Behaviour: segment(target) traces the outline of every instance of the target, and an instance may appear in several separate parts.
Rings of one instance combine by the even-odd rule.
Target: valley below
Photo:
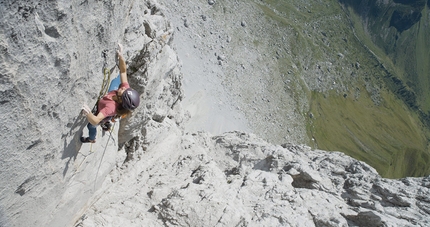
[[[426,122],[426,114],[417,108],[419,97],[428,94],[415,92],[400,72],[404,72],[378,45],[373,43],[371,38],[372,32],[365,27],[366,18],[356,8],[367,6],[370,13],[377,7],[368,2],[352,3],[326,0],[316,2],[298,1],[268,1],[226,2],[219,1],[212,5],[189,2],[166,1],[168,15],[176,28],[176,48],[183,63],[185,91],[189,91],[186,83],[200,77],[209,82],[207,90],[216,83],[222,83],[223,95],[215,94],[220,100],[212,100],[213,105],[226,110],[217,115],[233,116],[240,122],[238,129],[248,129],[271,142],[280,144],[287,142],[306,144],[314,148],[343,152],[372,165],[383,177],[396,178],[410,176],[424,176],[430,174],[430,152],[428,146],[429,128]],[[390,35],[395,33],[396,28],[389,26],[389,19],[383,17],[386,30],[378,29]],[[391,3],[383,7],[392,13],[395,6]],[[193,65],[203,65],[205,70],[198,70]],[[196,91],[189,93],[191,98]]]

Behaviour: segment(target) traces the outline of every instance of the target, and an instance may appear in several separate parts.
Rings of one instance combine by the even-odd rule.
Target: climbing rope
[[[118,65],[118,63],[109,70],[106,66],[106,62],[103,71],[104,76],[100,92],[93,110],[97,111],[97,106],[100,99],[108,93],[108,90],[110,86],[111,80],[111,76],[113,72]],[[110,134],[104,149],[101,160],[100,160],[98,168],[96,173],[96,177],[94,183],[94,191],[96,190],[96,186],[98,175],[104,156],[109,143],[111,138],[115,141],[112,136],[112,132],[114,129],[116,122],[115,122],[111,129],[109,131]],[[92,143],[90,147],[90,152],[92,152]]]
[[[108,90],[110,83],[111,72],[108,68],[104,68],[104,78],[102,84],[101,89],[99,93],[98,100],[100,100],[108,91]]]
[[[93,114],[96,114],[97,112],[97,107],[99,100],[103,98],[103,96],[107,94],[110,84],[111,80],[111,76],[116,67],[120,66],[118,60],[115,61],[115,65],[110,69],[108,69],[107,64],[107,54],[108,50],[104,50],[101,55],[104,60],[103,67],[103,79],[101,88],[95,105],[94,106],[92,110]]]
[[[95,115],[97,111],[97,106],[99,101],[108,93],[108,91],[110,84],[111,80],[111,76],[114,70],[117,66],[117,64],[110,69],[104,67],[103,72],[103,79],[101,88],[95,105],[94,106],[92,110],[92,111]]]
[[[92,114],[97,114],[98,110],[97,109],[98,103],[108,92],[108,90],[110,86],[111,80],[111,76],[115,68],[119,66],[119,63],[118,58],[115,62],[115,64],[111,69],[107,68],[106,52],[108,52],[106,50],[102,52],[102,57],[105,59],[103,67],[103,79],[100,91],[96,102],[92,110]],[[101,166],[102,161],[104,157],[108,144],[108,142],[109,144],[111,137],[115,145],[115,140],[112,135],[112,131],[113,131],[116,124],[116,122],[115,121],[112,127],[109,131],[110,134],[100,161],[96,175],[95,184],[94,182],[94,187],[96,186],[97,176]],[[90,153],[86,155],[84,155],[84,158],[77,167],[77,173],[84,162],[85,162],[86,158],[94,152],[93,149],[92,143],[90,143]]]

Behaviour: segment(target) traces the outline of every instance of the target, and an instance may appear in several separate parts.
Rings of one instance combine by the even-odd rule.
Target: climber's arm
[[[84,104],[81,109],[82,109],[82,114],[87,117],[88,121],[94,126],[99,124],[105,117],[103,113],[99,112],[96,117],[93,113],[92,113],[90,108],[85,104]]]
[[[105,117],[103,113],[98,113],[98,115],[96,116],[92,113],[91,112],[86,115],[86,116],[88,120],[91,124],[95,126],[99,124]]]
[[[122,53],[122,45],[120,44],[118,44],[119,48],[117,52],[118,54],[119,61],[120,77],[121,83],[125,83],[126,81],[128,84],[127,73],[127,68],[125,60]]]

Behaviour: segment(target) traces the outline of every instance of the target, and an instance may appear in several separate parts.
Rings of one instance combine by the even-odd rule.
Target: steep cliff
[[[107,174],[116,166],[133,157],[133,149],[148,144],[153,130],[147,130],[148,125],[157,124],[157,130],[163,130],[163,122],[182,122],[182,112],[177,105],[182,97],[181,82],[176,56],[168,44],[172,37],[172,31],[168,21],[162,16],[156,3],[133,1],[72,1],[2,1],[0,5],[1,49],[0,61],[1,85],[1,119],[2,125],[0,187],[1,195],[0,226],[70,226],[98,190]],[[104,133],[99,129],[97,143],[92,145],[82,145],[78,139],[86,130],[86,119],[79,114],[82,104],[94,105],[105,75],[103,69],[115,67],[115,50],[117,41],[123,43],[128,64],[129,80],[133,87],[142,94],[143,104],[133,115],[116,124],[113,133]],[[118,74],[118,70],[114,69],[111,79]]]

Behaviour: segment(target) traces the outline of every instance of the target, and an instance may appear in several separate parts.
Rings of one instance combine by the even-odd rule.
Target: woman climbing
[[[131,113],[131,111],[138,107],[140,102],[140,98],[138,92],[131,88],[130,87],[128,82],[126,70],[127,68],[124,58],[122,54],[122,45],[118,43],[118,48],[117,52],[119,60],[119,64],[120,74],[118,80],[118,77],[111,82],[111,85],[108,93],[99,100],[97,104],[97,110],[95,114],[93,114],[88,106],[84,105],[82,108],[82,112],[87,118],[89,122],[87,126],[89,133],[89,137],[80,137],[81,142],[86,143],[95,143],[97,131],[97,126],[101,123],[107,118],[115,117],[113,116],[117,115],[122,116]],[[115,82],[120,83],[118,88],[113,88],[116,90],[110,90],[115,86]]]

